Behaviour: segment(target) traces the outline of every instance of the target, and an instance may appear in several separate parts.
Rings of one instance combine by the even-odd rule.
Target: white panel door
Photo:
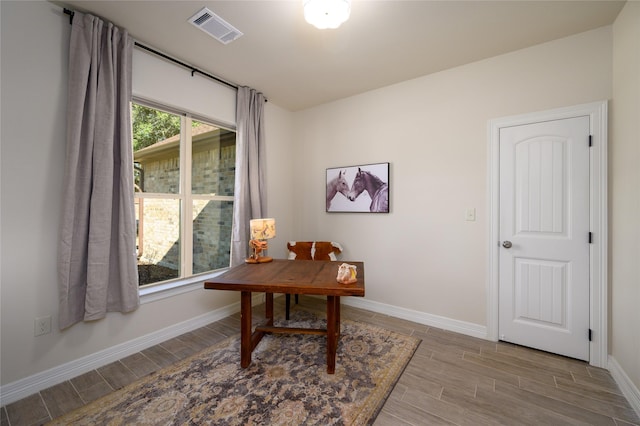
[[[589,360],[589,145],[589,116],[507,127],[500,129],[500,234],[499,277],[499,336],[502,340],[583,360]]]

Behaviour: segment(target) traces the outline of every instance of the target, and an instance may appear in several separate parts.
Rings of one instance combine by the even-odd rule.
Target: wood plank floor
[[[640,425],[640,419],[630,406],[607,371],[590,366],[586,363],[505,343],[494,343],[343,305],[342,318],[371,323],[389,329],[421,338],[422,342],[375,421],[374,426],[401,425],[564,425],[588,424],[601,425]],[[124,386],[143,376],[191,355],[239,331],[240,317],[236,314],[162,343],[1,408],[0,421],[2,426],[40,425]],[[300,296],[300,303],[291,308],[315,311],[324,316],[325,304],[323,299]],[[285,299],[280,297],[276,299],[276,314],[283,316]],[[263,306],[258,306],[254,318],[263,315]]]

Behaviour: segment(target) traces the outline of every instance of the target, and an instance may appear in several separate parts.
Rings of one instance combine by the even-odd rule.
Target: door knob
[[[512,247],[512,243],[509,241],[504,241],[502,244],[503,247],[507,249],[511,248]]]

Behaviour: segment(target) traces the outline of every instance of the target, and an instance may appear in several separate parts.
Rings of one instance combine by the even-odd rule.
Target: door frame
[[[544,111],[494,119],[488,122],[488,188],[489,192],[488,239],[487,316],[487,339],[498,342],[499,272],[499,140],[500,128],[584,116],[590,116],[590,133],[592,137],[592,146],[590,152],[590,227],[593,237],[590,247],[590,279],[589,326],[592,332],[592,339],[589,345],[589,363],[595,367],[607,368],[608,356],[608,296],[607,275],[608,243],[607,188],[607,122],[608,116],[607,101],[603,101]]]

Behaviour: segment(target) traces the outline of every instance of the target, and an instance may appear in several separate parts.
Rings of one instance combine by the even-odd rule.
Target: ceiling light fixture
[[[303,0],[305,20],[319,29],[325,29],[329,28],[334,29],[338,27],[350,17],[351,0]]]

